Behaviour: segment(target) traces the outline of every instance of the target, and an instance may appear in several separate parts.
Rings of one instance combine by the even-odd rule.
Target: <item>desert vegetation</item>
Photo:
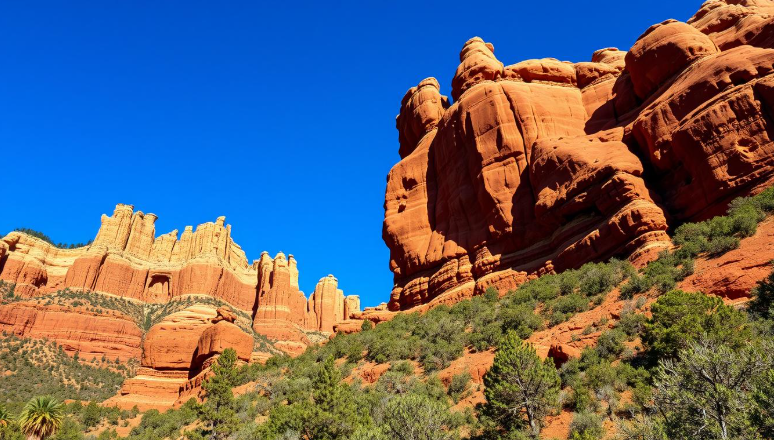
[[[675,289],[678,283],[694,271],[694,258],[713,258],[738,246],[741,239],[755,233],[758,224],[774,207],[774,191],[769,191],[733,202],[728,215],[700,223],[683,225],[675,231],[676,247],[639,271],[623,260],[586,264],[581,268],[541,277],[503,294],[490,287],[485,294],[450,306],[438,306],[424,313],[403,313],[375,326],[365,321],[361,333],[336,335],[327,344],[314,346],[298,357],[275,356],[263,364],[238,365],[233,350],[225,350],[213,367],[213,375],[204,383],[204,403],[192,399],[178,409],[142,413],[101,407],[95,403],[108,395],[65,386],[30,390],[24,395],[0,394],[7,406],[0,413],[5,432],[21,435],[21,426],[11,414],[22,410],[19,403],[41,393],[80,401],[64,406],[61,426],[52,438],[118,438],[122,426],[128,439],[367,439],[446,440],[465,438],[481,440],[547,438],[551,418],[569,418],[570,439],[765,439],[774,436],[774,273],[759,283],[746,307],[727,306],[720,298]],[[526,339],[603,303],[614,292],[625,304],[616,321],[599,320],[577,334],[600,333],[595,344],[558,366],[552,359],[542,360]],[[82,301],[89,306],[121,311],[142,323],[188,304],[188,298],[167,306],[159,305],[155,314],[120,299],[105,299],[86,292],[60,292],[57,300]],[[465,354],[494,350],[494,361],[481,386],[474,384],[468,371],[458,372],[443,382],[440,373]],[[115,383],[102,379],[101,389],[115,387],[123,376],[118,367],[84,366],[78,368],[116,377]],[[355,371],[366,364],[388,366],[372,383],[365,383]],[[33,354],[30,368],[18,377],[41,375]],[[23,346],[19,339],[7,335],[3,346]],[[74,371],[53,376],[60,381],[85,372]],[[62,355],[61,365],[83,361]],[[480,397],[477,404],[460,404],[476,394]],[[96,383],[98,379],[79,380],[79,384]],[[26,340],[28,352],[36,347]]]
[[[91,244],[93,240],[90,240],[86,242],[72,243],[54,242],[49,236],[42,232],[33,229],[27,228],[17,228],[13,231],[21,232],[31,236],[42,240],[58,248],[63,249],[73,249],[87,246]]]

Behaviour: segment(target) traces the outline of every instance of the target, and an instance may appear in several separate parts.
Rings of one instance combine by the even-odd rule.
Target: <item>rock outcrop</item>
[[[681,222],[702,219],[723,212],[731,199],[756,192],[771,182],[774,175],[774,38],[774,1],[709,0],[688,23],[669,20],[647,29],[627,53],[610,47],[593,53],[590,62],[571,63],[552,59],[529,60],[506,66],[495,57],[493,45],[477,37],[465,42],[451,87],[452,102],[440,93],[440,84],[430,77],[405,93],[397,120],[400,161],[390,171],[386,190],[383,238],[391,252],[390,265],[395,281],[388,308],[392,311],[457,300],[481,293],[491,284],[505,291],[544,273],[563,270],[618,255],[641,264],[672,245],[665,231]]]
[[[350,316],[360,313],[359,297],[345,296],[332,275],[322,279],[308,300],[299,288],[297,263],[293,256],[280,253],[272,259],[266,251],[250,266],[243,250],[231,239],[231,228],[222,217],[194,228],[187,226],[179,237],[177,230],[156,237],[155,225],[156,215],[135,212],[132,205],[118,204],[112,216],[102,215],[102,224],[93,243],[79,249],[60,249],[44,241],[21,232],[12,232],[0,240],[0,281],[14,284],[15,295],[22,298],[0,302],[0,330],[28,337],[48,338],[60,344],[68,352],[88,359],[105,355],[111,359],[141,359],[137,376],[128,380],[113,403],[128,407],[137,403],[144,408],[167,408],[183,395],[195,395],[211,364],[225,348],[235,348],[240,360],[265,359],[269,351],[301,354],[311,342],[306,333],[331,333],[338,324],[351,322]],[[115,298],[140,315],[131,317],[105,306],[110,298]],[[104,298],[103,305],[88,307],[81,304],[74,293]],[[273,339],[273,348],[255,348],[254,333]],[[212,306],[213,298],[234,308]],[[151,327],[160,314],[162,320]],[[49,301],[51,295],[57,296],[57,301]]]
[[[43,338],[55,341],[70,355],[78,354],[82,359],[89,360],[105,356],[112,361],[116,359],[123,361],[140,358],[143,333],[133,319],[117,311],[89,309],[85,307],[72,307],[53,304],[48,305],[38,301],[21,301],[8,304],[0,304],[0,331],[13,333],[20,337]]]
[[[242,362],[247,362],[251,359],[254,343],[253,337],[235,325],[236,315],[226,308],[215,308],[211,306],[195,305],[167,316],[162,321],[152,327],[145,337],[142,348],[142,356],[138,374],[125,382],[119,394],[110,399],[109,403],[128,408],[138,402],[145,408],[166,408],[172,406],[184,392],[190,392],[201,385],[201,380],[190,383],[194,379],[203,377],[214,360],[227,348],[233,348]]]
[[[184,295],[205,295],[217,298],[253,316],[256,332],[265,329],[267,336],[272,337],[270,325],[280,323],[297,331],[332,331],[333,324],[347,319],[343,305],[350,304],[349,314],[359,312],[357,297],[345,297],[332,276],[325,286],[333,285],[333,291],[326,287],[324,301],[314,300],[313,294],[308,301],[299,287],[297,263],[291,254],[287,259],[281,251],[273,260],[266,252],[250,266],[244,252],[231,238],[231,226],[225,224],[225,217],[220,217],[213,223],[201,224],[195,230],[188,225],[178,239],[177,230],[156,237],[154,224],[158,216],[134,211],[133,206],[118,204],[112,216],[102,215],[102,223],[93,244],[79,249],[60,249],[41,240],[20,232],[12,232],[0,240],[0,280],[16,284],[15,292],[22,297],[43,296],[65,288],[108,294],[145,303],[163,304]]]

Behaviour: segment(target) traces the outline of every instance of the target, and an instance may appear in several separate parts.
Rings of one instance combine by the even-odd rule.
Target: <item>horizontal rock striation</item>
[[[68,352],[88,359],[105,355],[111,359],[141,359],[138,376],[127,381],[114,403],[128,407],[138,402],[146,408],[171,406],[183,393],[195,394],[214,359],[226,348],[235,348],[241,361],[266,358],[266,346],[255,354],[253,331],[274,340],[274,348],[298,355],[310,344],[308,332],[331,333],[339,323],[350,322],[349,316],[360,312],[359,297],[345,296],[332,275],[322,278],[308,299],[299,288],[297,263],[293,256],[279,253],[272,259],[266,251],[250,265],[241,248],[231,239],[231,228],[222,217],[194,228],[187,226],[179,237],[177,230],[159,236],[155,235],[156,215],[133,211],[133,206],[118,204],[112,216],[103,215],[101,226],[92,244],[78,249],[60,249],[44,241],[20,232],[13,232],[0,239],[0,281],[15,284],[16,299],[0,303],[0,330],[28,337],[47,338],[57,342]],[[137,306],[144,318],[94,306],[83,306],[71,293],[61,298],[65,303],[47,301],[46,297],[60,291],[86,292],[105,298],[119,298]],[[169,312],[157,324],[145,306],[158,305],[153,311],[174,303]],[[238,312],[211,306],[208,296],[229,304]],[[247,322],[235,323],[239,314]],[[191,303],[181,311],[178,305]]]
[[[265,323],[283,323],[293,329],[331,332],[335,323],[346,320],[344,304],[359,304],[356,296],[345,297],[333,276],[324,277],[308,300],[299,288],[297,263],[293,256],[280,253],[273,259],[265,252],[252,265],[248,264],[245,254],[231,237],[231,225],[225,225],[225,217],[220,217],[213,223],[205,223],[194,229],[188,225],[178,239],[177,230],[156,237],[154,224],[157,216],[134,211],[132,205],[118,204],[112,216],[103,215],[100,229],[92,245],[77,249],[60,249],[41,240],[20,232],[12,232],[0,240],[0,280],[16,284],[15,293],[23,297],[43,296],[65,288],[108,294],[145,303],[166,303],[175,298],[186,295],[207,295],[224,301],[254,317],[255,330],[260,332]]]
[[[505,291],[536,276],[619,255],[641,264],[672,244],[665,231],[682,221],[699,220],[723,212],[732,198],[753,193],[771,182],[774,171],[774,25],[774,1],[709,0],[687,24],[670,19],[646,30],[627,53],[610,47],[593,53],[590,62],[570,63],[548,58],[505,65],[495,57],[493,45],[475,37],[464,44],[451,86],[452,102],[440,93],[440,84],[429,77],[405,93],[397,120],[400,160],[390,171],[386,188],[383,239],[391,251],[390,264],[395,283],[388,306],[390,310],[403,310],[426,304],[450,302],[481,293],[490,285]]]

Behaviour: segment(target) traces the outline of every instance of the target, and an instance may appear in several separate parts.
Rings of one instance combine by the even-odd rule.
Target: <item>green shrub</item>
[[[630,339],[642,332],[647,321],[647,317],[643,314],[629,311],[622,313],[618,322],[617,328],[624,332]]]
[[[589,302],[587,298],[577,293],[574,293],[569,295],[560,297],[553,301],[547,304],[547,308],[553,313],[566,314],[571,314],[586,310]]]
[[[596,414],[589,412],[580,412],[575,415],[570,425],[570,434],[573,439],[579,438],[582,439],[601,439],[605,434],[600,417]]]
[[[447,392],[452,399],[458,403],[461,398],[465,397],[471,378],[470,374],[467,372],[462,372],[452,376]]]
[[[646,325],[643,341],[647,344],[650,353],[655,359],[674,358],[680,350],[685,348],[692,342],[703,336],[712,338],[734,346],[742,344],[752,336],[745,314],[729,306],[724,305],[720,298],[707,296],[702,293],[688,293],[675,289],[660,297],[651,307],[652,317]]]
[[[614,329],[613,330],[609,330],[601,334],[597,342],[596,349],[602,358],[616,358],[624,352],[625,348],[623,343],[626,338],[625,334],[622,330]]]

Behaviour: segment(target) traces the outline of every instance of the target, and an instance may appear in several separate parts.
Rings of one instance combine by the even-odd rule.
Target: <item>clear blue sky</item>
[[[365,306],[388,300],[392,284],[388,251],[381,239],[386,174],[399,157],[395,119],[403,93],[428,75],[437,77],[447,95],[462,43],[476,34],[493,43],[500,60],[508,64],[531,58],[548,57],[587,62],[594,50],[612,45],[626,50],[649,25],[670,18],[686,20],[699,8],[701,1],[656,0],[632,3],[618,0],[574,1],[439,2],[420,4],[416,1],[298,2],[186,1],[4,2],[0,9],[0,157],[3,201],[0,205],[0,234],[20,226],[42,230],[56,241],[77,242],[94,238],[102,213],[111,213],[118,201],[158,215],[157,235],[226,216],[236,240],[253,260],[263,251],[293,253],[298,258],[302,289],[309,295],[318,279],[333,272],[347,294],[359,294]]]

